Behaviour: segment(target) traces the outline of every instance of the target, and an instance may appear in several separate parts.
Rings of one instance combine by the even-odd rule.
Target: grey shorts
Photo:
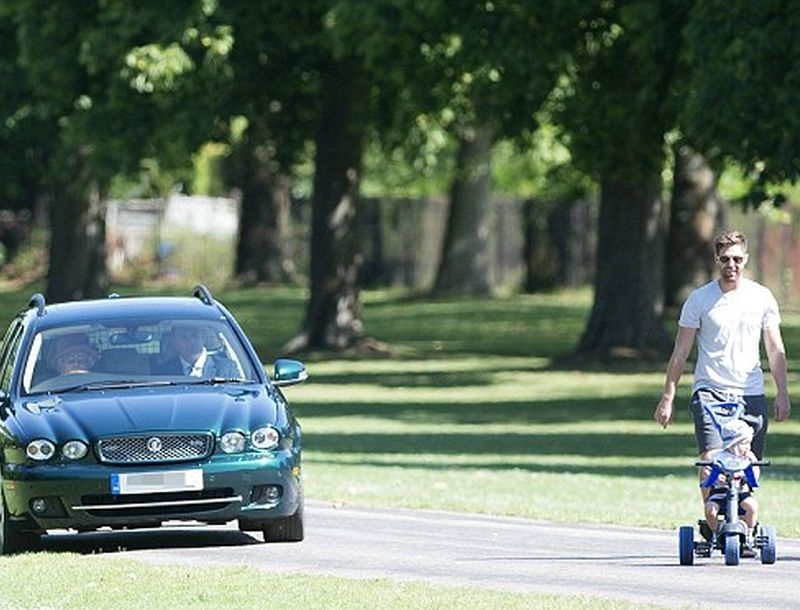
[[[768,423],[766,395],[751,395],[739,396],[709,389],[700,389],[693,394],[690,403],[690,410],[693,416],[697,448],[699,454],[722,447],[722,441],[718,425],[709,414],[707,408],[721,407],[724,411],[729,405],[732,411],[735,405],[742,405],[743,413],[740,417],[754,428],[755,433],[752,443],[752,450],[758,459],[763,459]]]

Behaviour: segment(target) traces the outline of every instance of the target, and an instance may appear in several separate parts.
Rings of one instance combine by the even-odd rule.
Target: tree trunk
[[[492,210],[490,194],[490,158],[493,135],[491,129],[485,124],[467,131],[460,139],[455,177],[452,185],[449,211],[442,253],[433,292],[438,295],[490,295],[492,291],[492,252],[491,247],[492,225]]]
[[[675,168],[669,231],[666,249],[665,303],[668,308],[674,309],[680,307],[692,289],[710,280],[714,272],[713,244],[718,228],[723,222],[724,204],[717,192],[718,175],[706,164],[703,156],[685,146],[680,146],[675,152]]]
[[[528,199],[523,204],[522,212],[523,232],[523,255],[525,266],[524,291],[529,294],[553,289],[557,285],[560,268],[558,252],[552,238],[550,218],[554,207],[552,203],[534,199]]]
[[[328,86],[323,88],[326,98],[316,138],[315,170],[312,200],[312,223],[310,265],[310,294],[304,323],[300,334],[287,344],[286,351],[293,352],[305,349],[343,349],[354,345],[364,338],[360,303],[359,280],[360,257],[356,221],[357,199],[364,141],[363,122],[355,111],[363,100],[354,70],[341,64],[340,69],[329,75]]]
[[[665,209],[661,197],[661,176],[652,178],[649,184],[637,185],[607,180],[601,181],[601,189],[597,265],[594,302],[587,326],[578,348],[578,355],[594,357],[617,356],[662,356],[670,350],[671,341],[662,324],[664,273],[663,269],[666,226]]]
[[[272,157],[268,143],[254,143],[248,136],[237,150],[231,161],[232,173],[241,190],[239,231],[236,251],[235,274],[241,280],[247,283],[296,283],[297,275],[289,250],[290,216],[290,186],[288,178],[280,173]]]
[[[97,186],[85,190],[77,185],[86,184],[78,177],[69,187],[60,188],[51,199],[49,262],[46,293],[49,301],[59,302],[104,296],[108,292],[109,284],[106,262],[105,237],[105,208]]]

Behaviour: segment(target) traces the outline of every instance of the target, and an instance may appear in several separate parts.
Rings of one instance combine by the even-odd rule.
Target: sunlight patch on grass
[[[651,391],[660,382],[660,376],[653,374],[640,374],[585,373],[569,371],[536,371],[496,372],[486,368],[472,376],[461,377],[458,384],[436,385],[437,377],[458,369],[434,368],[429,365],[426,370],[416,369],[417,376],[409,375],[402,377],[398,371],[382,379],[359,378],[360,372],[352,371],[336,383],[312,382],[290,390],[290,397],[298,405],[314,402],[385,403],[426,403],[525,402],[529,403],[576,398],[576,386],[581,388],[580,399],[631,396]]]

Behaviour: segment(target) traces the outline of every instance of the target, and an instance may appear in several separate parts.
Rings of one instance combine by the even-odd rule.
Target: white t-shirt
[[[692,292],[683,306],[678,324],[683,327],[698,329],[697,336],[698,356],[695,368],[693,390],[707,388],[745,395],[764,395],[764,383],[760,357],[760,342],[763,330],[781,324],[777,302],[769,289],[754,281],[742,279],[738,289],[724,293],[715,279]]]

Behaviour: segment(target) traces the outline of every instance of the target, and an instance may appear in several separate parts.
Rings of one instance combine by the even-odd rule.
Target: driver
[[[87,336],[81,333],[74,333],[57,338],[53,346],[49,360],[50,366],[61,375],[89,372],[96,362],[98,357],[98,352],[90,343]]]
[[[722,451],[726,451],[736,456],[745,458],[753,462],[758,460],[751,448],[751,444],[754,434],[753,428],[741,419],[737,419],[723,426],[721,434],[723,439]],[[748,537],[741,551],[741,557],[755,557],[756,553],[752,541],[757,524],[758,502],[743,472],[738,472],[734,477],[741,482],[741,492],[739,498],[739,511],[748,527]],[[711,485],[710,492],[705,503],[705,516],[707,524],[712,532],[716,532],[719,524],[718,514],[725,510],[728,488],[724,475],[720,475]],[[757,478],[759,469],[754,465],[753,470]]]

